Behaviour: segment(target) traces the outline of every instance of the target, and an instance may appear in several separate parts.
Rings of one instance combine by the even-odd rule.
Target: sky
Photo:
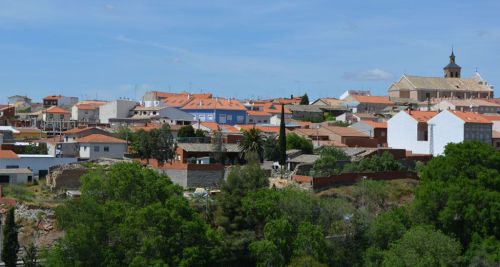
[[[253,1],[221,0],[199,1],[128,1],[0,0],[0,102],[7,102],[7,97],[16,94],[27,95],[37,101],[47,95],[60,94],[87,99],[101,99],[110,100],[122,97],[138,99],[148,90],[172,91],[209,92],[221,97],[254,98],[282,97],[307,93],[311,99],[330,96],[337,97],[348,89],[371,90],[374,95],[385,95],[387,88],[404,74],[441,77],[453,45],[458,65],[462,65],[462,77],[472,76],[476,69],[491,84],[500,86],[500,16],[500,0],[471,1],[467,0],[446,1],[424,0],[369,0],[355,1],[317,0]]]

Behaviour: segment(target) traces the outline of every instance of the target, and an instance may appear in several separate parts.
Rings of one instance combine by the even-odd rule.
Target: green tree
[[[310,103],[308,96],[306,92],[301,98],[300,105],[309,105],[309,101]]]
[[[264,138],[261,131],[259,129],[253,128],[252,129],[246,130],[243,131],[243,137],[239,144],[239,146],[243,153],[247,154],[252,153],[258,154],[257,155],[261,162],[263,160],[264,142]]]
[[[277,143],[276,136],[271,135],[264,139],[263,145],[264,153],[264,158],[265,160],[274,161],[278,161],[280,156],[279,143],[278,141]]]
[[[206,137],[206,132],[200,129],[196,129],[195,134],[195,136],[200,138],[202,137]]]
[[[133,143],[134,141],[134,134],[133,132],[129,127],[125,126],[119,126],[116,131],[115,134],[116,137],[120,139],[126,140],[130,143]]]
[[[194,129],[192,125],[185,125],[180,128],[177,135],[179,138],[188,137],[196,137],[196,134]]]
[[[302,256],[294,257],[291,261],[287,266],[290,267],[327,267],[327,265],[322,263],[318,261],[314,258],[306,255],[307,256]]]
[[[293,243],[293,254],[296,256],[301,256],[308,255],[312,257],[321,262],[324,262],[326,259],[326,249],[327,245],[323,233],[319,227],[308,222],[300,224],[297,231],[297,235]]]
[[[366,172],[370,171],[374,172],[385,171],[398,171],[406,169],[399,161],[395,160],[393,156],[389,152],[385,151],[380,155],[374,155],[368,158],[365,158],[357,162],[352,163],[345,166],[344,170],[348,172]]]
[[[407,231],[400,239],[391,244],[390,249],[384,253],[384,259],[381,266],[413,266],[417,267],[446,266],[460,266],[460,261],[461,247],[459,242],[454,239],[447,236],[441,232],[432,229],[428,227],[417,226]]]
[[[19,249],[18,232],[18,227],[15,222],[15,208],[13,207],[8,210],[5,220],[5,223],[3,231],[3,242],[2,253],[1,257],[3,262],[4,262],[6,267],[15,267],[17,264],[17,253]]]
[[[33,242],[28,247],[24,247],[24,254],[22,258],[23,263],[24,267],[36,267],[38,266],[37,259],[37,249]]]
[[[497,202],[500,197],[500,152],[494,150],[491,146],[478,142],[465,142],[457,144],[450,144],[446,146],[443,156],[435,157],[420,170],[421,184],[417,187],[413,209],[414,220],[418,223],[431,224],[445,233],[458,238],[465,249],[469,260],[474,256],[475,247],[491,237],[500,238],[500,207]]]
[[[294,239],[294,232],[291,224],[287,219],[281,218],[283,219],[278,219],[272,220],[267,223],[264,228],[264,239],[269,241],[273,243],[276,247],[280,254],[285,259],[289,259],[292,253],[292,243]]]
[[[82,177],[81,198],[77,200],[69,200],[56,209],[57,225],[67,233],[48,253],[45,258],[47,266],[214,266],[220,264],[222,249],[221,237],[205,223],[199,214],[189,206],[188,202],[183,196],[182,188],[174,184],[165,176],[160,175],[152,169],[144,168],[135,163],[118,163],[107,169],[97,169]]]
[[[279,250],[274,243],[265,239],[257,241],[251,243],[249,247],[250,251],[255,258],[257,262],[256,267],[269,267],[274,266],[278,267],[284,265],[284,259]]]
[[[340,173],[342,169],[338,165],[338,161],[349,160],[349,156],[342,150],[334,147],[323,147],[320,151],[320,158],[316,160],[313,164],[312,171],[311,170],[312,175],[317,176],[329,176]]]
[[[285,124],[285,119],[284,104],[281,105],[280,122],[279,143],[279,151],[280,155],[279,158],[279,164],[283,167],[286,163],[287,158],[286,157],[287,144],[287,140]]]
[[[152,134],[153,144],[153,148],[152,155],[160,164],[166,161],[174,158],[174,144],[173,137],[171,133],[170,126],[167,124],[163,124],[159,130],[153,130],[149,133]]]
[[[135,133],[134,136],[132,145],[134,150],[138,155],[141,159],[148,159],[148,160],[152,157],[153,151],[153,141],[151,137],[151,134],[147,132],[142,129],[141,129]]]
[[[286,139],[286,149],[298,149],[302,151],[303,153],[308,154],[312,154],[313,152],[313,146],[312,142],[304,137],[300,136],[293,132],[289,134],[288,135]]]

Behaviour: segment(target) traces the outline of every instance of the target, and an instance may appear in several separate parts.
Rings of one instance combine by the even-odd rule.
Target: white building
[[[33,180],[33,171],[27,168],[19,168],[17,169],[0,169],[0,184],[22,184],[26,183],[34,181]]]
[[[431,154],[432,150],[430,146],[429,137],[429,131],[431,130],[427,122],[438,113],[434,111],[406,111],[406,110],[398,113],[387,121],[387,139],[388,147],[393,148],[409,150],[417,154]]]
[[[107,103],[108,102],[102,101],[80,101],[80,102],[72,106],[71,111],[71,119],[79,122],[88,123],[99,123],[99,107]]]
[[[51,155],[19,154],[19,155],[9,150],[0,150],[0,169],[6,169],[27,168],[31,169],[35,175],[43,176],[47,175],[51,167],[63,165],[76,162],[78,158],[59,158]]]
[[[116,100],[103,105],[99,107],[99,117],[100,123],[109,123],[109,119],[116,118],[128,118],[131,110],[139,103],[130,100],[120,99],[121,100]]]
[[[92,159],[105,158],[114,158],[121,159],[127,151],[127,142],[124,140],[116,138],[109,136],[98,134],[92,134],[78,139],[79,146],[79,150],[80,158],[94,160]]]
[[[446,99],[441,101],[433,106],[433,110],[455,110],[467,112],[477,112],[482,114],[487,113],[495,114],[500,113],[500,105],[495,103],[489,102],[485,100],[481,99]]]
[[[479,141],[491,145],[492,143],[492,123],[477,113],[447,110],[441,112],[428,121],[429,125],[434,125],[433,134],[433,154],[438,155],[442,154],[446,145],[450,143],[457,143],[469,140]]]

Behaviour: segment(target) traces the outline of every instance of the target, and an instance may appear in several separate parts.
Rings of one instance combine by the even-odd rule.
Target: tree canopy
[[[286,140],[286,149],[298,149],[302,151],[303,153],[308,154],[312,154],[313,152],[313,146],[312,142],[308,139],[304,137],[300,136],[295,133],[291,132],[293,133],[288,134]]]

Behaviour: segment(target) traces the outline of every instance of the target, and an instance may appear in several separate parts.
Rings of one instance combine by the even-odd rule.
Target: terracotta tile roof
[[[352,98],[356,100],[361,103],[365,103],[384,104],[389,104],[387,105],[395,104],[388,98],[390,97],[382,96],[372,96],[356,95],[352,95]]]
[[[55,145],[55,144],[64,142],[64,138],[60,136],[55,136],[53,137],[45,138],[37,141],[37,143],[45,143]]]
[[[362,121],[362,122],[367,124],[375,128],[381,128],[386,129],[387,127],[387,122],[379,122],[367,120],[366,120]]]
[[[223,132],[228,133],[239,133],[240,131],[239,129],[233,126],[229,125],[223,125],[213,122],[201,122],[200,124],[205,127],[209,129],[211,130],[209,131],[218,131],[219,129]]]
[[[42,99],[44,100],[57,100],[61,98],[63,96],[59,95],[50,95],[52,96],[48,96],[44,98]]]
[[[302,98],[300,97],[296,97],[292,98],[278,98],[272,99],[272,102],[275,103],[289,105],[295,105],[300,104]]]
[[[318,129],[308,128],[298,128],[292,131],[294,132],[302,135],[309,136],[329,136],[331,133],[331,131],[326,130],[326,129],[322,127]]]
[[[481,99],[450,99],[448,100],[442,100],[448,102],[455,106],[464,107],[471,107],[469,106],[475,107],[479,107],[483,106],[488,107],[500,107],[500,104],[499,104]]]
[[[248,110],[247,113],[250,116],[271,116],[272,114],[268,112],[264,111],[256,110]]]
[[[99,106],[88,104],[79,104],[75,105],[78,109],[83,110],[93,110],[98,108]]]
[[[255,127],[257,129],[264,133],[270,133],[279,134],[280,128],[279,126],[275,126],[259,125],[248,124],[245,124],[241,125],[236,125],[236,127],[241,129],[242,130],[249,130]]]
[[[126,143],[126,141],[124,140],[113,137],[100,134],[93,134],[78,139],[77,141],[80,143]]]
[[[337,135],[345,137],[368,137],[368,135],[355,129],[347,127],[333,126],[325,126],[321,128],[332,132]]]
[[[491,122],[496,121],[500,121],[500,115],[483,115],[485,114],[481,115],[486,119],[490,121]]]
[[[439,113],[436,111],[411,111],[405,110],[406,114],[407,112],[408,114],[419,122],[426,122]]]
[[[500,98],[492,98],[490,99],[485,99],[485,101],[487,101],[491,103],[500,104]]]
[[[187,95],[177,95],[175,96],[171,96],[164,99],[163,102],[169,107],[175,107],[180,108],[178,107],[183,107],[194,99],[194,98]]]
[[[246,111],[246,109],[242,103],[237,100],[220,98],[213,98],[209,99],[196,99],[190,102],[180,109],[187,110],[201,110],[205,109],[212,110],[212,109],[219,110],[239,110]]]
[[[344,101],[336,98],[321,98],[316,101],[320,101],[327,105],[334,106],[342,106],[344,105]]]
[[[64,134],[74,134],[83,132],[91,129],[95,128],[97,127],[87,127],[83,128],[75,128],[65,131],[64,130]]]
[[[0,159],[15,159],[19,158],[16,153],[11,150],[0,150]]]
[[[57,106],[52,106],[48,108],[44,111],[47,113],[52,113],[65,114],[69,114],[71,113],[67,110]]]
[[[191,94],[187,92],[183,92],[177,93],[167,92],[153,91],[153,94],[158,98],[163,99],[171,97],[186,96],[186,98],[189,94],[191,97],[198,98],[206,99],[208,98],[212,98],[212,94],[210,93],[197,93]]]
[[[132,131],[137,132],[135,131],[143,130],[147,132],[154,129],[160,129],[162,128],[162,124],[149,124],[145,126],[131,126]],[[171,131],[177,131],[184,125],[169,125]]]
[[[100,100],[82,100],[78,102],[78,104],[82,104],[86,105],[85,104],[97,106],[100,106],[108,103],[108,101]]]
[[[489,124],[492,122],[481,115],[477,113],[473,112],[467,112],[452,110],[447,110],[447,112],[450,112],[462,120],[467,123],[484,123]]]

